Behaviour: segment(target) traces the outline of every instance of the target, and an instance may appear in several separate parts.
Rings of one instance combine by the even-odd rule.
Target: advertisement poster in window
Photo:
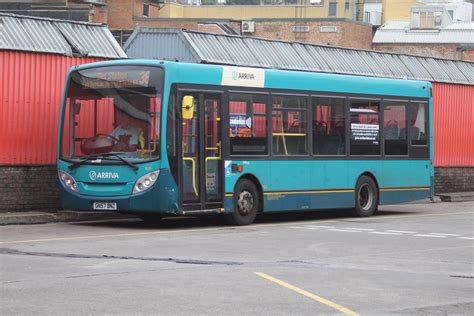
[[[379,124],[371,124],[351,123],[351,143],[355,145],[379,145]]]
[[[230,122],[229,120],[230,129],[230,136],[233,137],[251,137],[251,133],[252,121],[251,117],[247,117],[246,115],[236,114],[232,114],[231,112],[230,117]]]

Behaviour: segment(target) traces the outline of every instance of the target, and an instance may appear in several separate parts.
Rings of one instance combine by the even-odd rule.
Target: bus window
[[[268,154],[267,141],[267,124],[266,113],[267,95],[239,94],[230,94],[229,99],[229,125],[230,147],[230,153],[233,155],[264,155]]]
[[[380,102],[371,100],[351,100],[350,117],[350,132],[351,136],[350,145],[350,155],[380,155],[379,116],[379,110]]]
[[[387,103],[384,108],[384,122],[383,126],[384,132],[384,147],[385,155],[408,155],[407,129],[406,128],[406,104],[403,104],[393,102]]]
[[[273,96],[272,115],[272,132],[273,154],[286,156],[293,155],[308,155],[307,116],[307,100],[305,97],[287,96]]]
[[[427,103],[417,103],[409,105],[408,118],[408,124],[409,132],[411,143],[411,145],[427,145]]]
[[[345,99],[339,98],[312,98],[313,110],[313,119],[312,123],[313,129],[313,155],[345,155]]]

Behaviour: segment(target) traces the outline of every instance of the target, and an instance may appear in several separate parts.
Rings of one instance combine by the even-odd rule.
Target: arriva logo
[[[119,176],[117,172],[102,172],[90,171],[89,174],[89,176],[91,180],[104,179],[119,179]]]
[[[235,80],[242,80],[240,79],[247,80],[255,80],[255,75],[251,73],[247,73],[235,71],[233,71],[232,74],[232,78]]]

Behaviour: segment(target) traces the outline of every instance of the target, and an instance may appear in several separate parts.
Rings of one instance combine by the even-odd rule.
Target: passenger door
[[[182,149],[179,160],[181,160],[180,183],[181,201],[184,210],[197,210],[216,209],[222,207],[223,180],[222,176],[221,119],[221,95],[217,93],[212,93],[193,91],[180,91],[180,101],[185,96],[192,96],[194,99],[194,111],[192,118],[186,119],[181,116],[181,138]]]

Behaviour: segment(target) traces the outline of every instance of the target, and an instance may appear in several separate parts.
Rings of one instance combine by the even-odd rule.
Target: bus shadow
[[[188,229],[194,229],[216,227],[220,227],[224,228],[233,226],[227,225],[223,216],[201,216],[199,217],[169,217],[157,222],[146,222],[138,218],[134,218],[94,221],[69,223],[72,225],[94,227],[135,229],[139,230],[146,229],[160,229],[165,230]],[[293,223],[302,223],[307,222],[332,220],[339,221],[352,221],[363,222],[364,218],[352,216],[350,210],[344,209],[334,209],[330,210],[302,211],[283,212],[260,214],[252,225],[256,226],[266,224]],[[420,214],[414,211],[390,210],[380,210],[373,217],[385,217],[389,218],[393,216]],[[367,217],[367,222],[372,217]]]

